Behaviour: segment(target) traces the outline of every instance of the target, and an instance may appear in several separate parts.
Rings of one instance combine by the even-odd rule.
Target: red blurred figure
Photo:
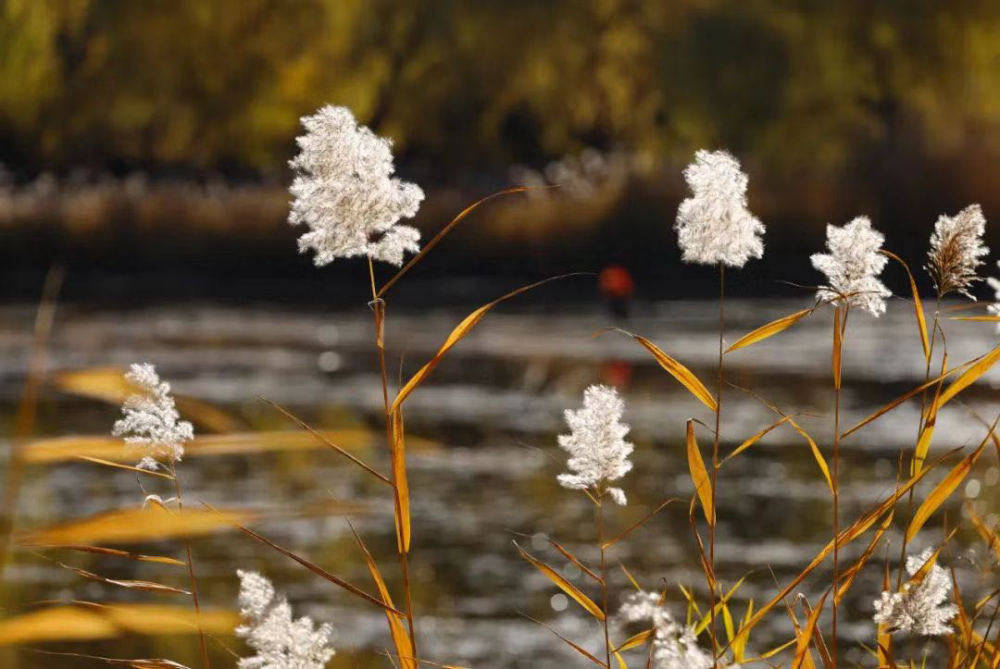
[[[628,319],[631,302],[634,291],[634,283],[630,272],[624,267],[620,265],[608,265],[600,273],[598,279],[600,292],[613,316],[620,319]]]

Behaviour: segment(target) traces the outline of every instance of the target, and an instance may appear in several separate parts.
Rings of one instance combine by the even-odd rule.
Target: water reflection
[[[621,387],[636,448],[634,470],[623,480],[631,503],[610,516],[613,526],[625,528],[669,497],[692,495],[682,444],[685,419],[706,413],[633,342],[614,333],[592,336],[610,324],[601,312],[578,311],[565,315],[509,310],[490,315],[408,402],[407,429],[427,442],[411,454],[414,530],[414,582],[423,652],[435,659],[481,667],[560,667],[575,660],[556,638],[519,614],[540,618],[589,648],[598,645],[597,627],[516,555],[512,538],[558,566],[567,565],[543,538],[551,536],[584,560],[596,559],[590,503],[556,485],[564,454],[554,446],[563,408],[576,406],[582,387],[598,381]],[[287,430],[295,427],[257,396],[280,402],[317,427],[360,430],[372,436],[357,451],[368,461],[387,469],[379,421],[381,401],[366,312],[326,315],[267,309],[176,306],[128,312],[61,311],[51,359],[57,370],[153,361],[179,392],[215,403],[250,430]],[[193,453],[180,466],[189,497],[217,506],[251,507],[266,514],[259,531],[357,584],[372,587],[342,513],[330,513],[330,501],[358,503],[350,515],[395,587],[392,505],[383,487],[330,450],[298,449],[208,455]],[[758,604],[798,570],[829,539],[829,496],[806,444],[794,431],[778,428],[722,470],[719,498],[718,570],[728,584],[748,573],[733,610],[741,616],[750,597]],[[236,589],[235,568],[261,569],[285,590],[298,609],[336,626],[338,654],[330,667],[387,666],[379,653],[389,647],[382,615],[245,536],[227,533],[193,541],[205,601],[229,607]],[[751,388],[798,418],[823,446],[830,440],[828,314],[818,314],[776,339],[730,356],[728,378],[735,386]],[[920,347],[908,306],[899,302],[884,319],[852,322],[846,357],[845,424],[852,424],[923,378]],[[23,494],[20,525],[26,528],[143,502],[134,475],[78,461],[31,467]],[[612,552],[648,588],[669,583],[671,601],[684,611],[677,583],[705,592],[684,503],[669,507]],[[899,446],[913,442],[917,409],[907,404],[844,444],[842,514],[853,517],[891,490]],[[711,303],[638,304],[629,328],[651,338],[708,380],[715,356],[714,312]],[[19,608],[36,600],[106,599],[172,601],[166,596],[128,593],[80,579],[39,555],[23,551],[8,573]],[[395,312],[387,334],[394,368],[412,374],[464,314]],[[50,390],[39,407],[42,434],[106,434],[117,413],[110,405]],[[122,641],[45,645],[45,649],[120,657],[167,657],[195,665],[198,651],[193,637],[129,638]],[[996,412],[996,373],[940,417],[936,452],[979,441],[983,431],[965,411]],[[23,375],[28,336],[22,310],[9,308],[0,331],[0,389],[5,417],[10,415]],[[776,419],[769,409],[740,389],[726,390],[723,452]],[[184,585],[184,575],[156,565],[85,554],[50,555],[111,578],[146,579]],[[845,602],[844,637],[871,644],[871,603],[879,589],[877,568],[861,576]],[[965,592],[979,592],[989,585],[982,545],[962,532],[950,556]],[[955,523],[963,495],[985,515],[996,513],[999,469],[990,461],[968,481],[948,512]],[[994,345],[993,328],[948,323],[951,359],[968,360]],[[803,306],[787,302],[747,302],[729,308],[733,334]],[[760,629],[752,645],[760,652],[791,634],[787,620],[775,615]],[[21,667],[67,667],[67,658],[20,652]],[[228,666],[241,644],[223,636],[212,648],[218,666]],[[632,586],[617,569],[610,578],[612,592],[623,594]],[[137,546],[143,552],[174,554],[176,544]],[[940,527],[932,522],[917,548],[939,539]],[[583,587],[587,578],[570,564],[566,574]],[[863,546],[850,546],[844,560],[855,558]],[[809,580],[801,588],[812,597],[817,591]]]

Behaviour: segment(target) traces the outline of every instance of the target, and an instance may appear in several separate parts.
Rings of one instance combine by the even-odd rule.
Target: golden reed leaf
[[[124,377],[125,370],[117,367],[100,367],[88,369],[63,372],[55,375],[52,379],[55,386],[63,391],[120,405],[127,396],[137,391]],[[203,428],[215,432],[233,432],[242,428],[241,422],[227,413],[207,403],[188,397],[176,396],[177,408],[182,415]]]
[[[829,468],[815,440],[793,419],[789,418],[788,422],[802,437],[806,439],[810,447],[813,456],[818,465],[831,492],[833,491],[833,483]]]
[[[796,630],[797,638],[796,651],[793,663],[794,669],[799,669],[803,666],[816,625],[829,591],[823,594],[818,604],[812,609],[803,630]],[[809,663],[812,664],[811,658]]]
[[[414,653],[412,642],[406,628],[404,618],[392,612],[395,607],[385,582],[370,551],[356,531],[353,525],[348,522],[350,528],[359,547],[363,552],[367,566],[383,602],[386,606],[385,614],[397,655],[404,669],[417,669],[417,663]]]
[[[229,635],[239,622],[238,614],[230,611],[202,610],[199,620],[191,607],[147,604],[101,604],[83,602],[72,605],[56,606],[0,620],[0,646],[57,641],[81,641],[113,638],[126,634],[157,635],[198,634],[198,623],[206,633]]]
[[[620,330],[624,334],[631,337],[650,352],[659,365],[679,382],[707,407],[714,412],[717,408],[717,403],[715,398],[698,378],[685,366],[664,352],[649,340],[644,337]]]
[[[767,434],[781,425],[789,421],[789,416],[782,416],[779,420],[755,434],[743,442],[727,456],[723,459],[723,463],[738,455],[756,443]]]
[[[47,547],[99,543],[115,544],[165,540],[177,537],[203,535],[230,528],[253,519],[256,514],[246,510],[211,510],[185,509],[181,511],[167,510],[159,506],[151,506],[144,509],[131,509],[110,511],[32,531],[19,537],[18,543],[22,545]]]
[[[883,249],[880,252],[899,263],[903,267],[907,274],[911,289],[911,295],[913,299],[915,314],[922,346],[926,361],[930,361],[931,354],[927,329],[926,319],[921,299],[913,276],[906,262],[896,255]]]
[[[689,419],[687,423],[686,444],[687,458],[690,474],[707,521],[710,526],[715,524],[715,516],[711,480],[707,471],[696,440],[694,425],[694,421]]]
[[[933,490],[917,509],[906,531],[906,537],[907,543],[911,541],[934,512],[944,503],[967,476],[983,451],[987,443],[985,438],[976,449],[955,466]]]
[[[408,380],[399,391],[390,408],[392,412],[398,410],[407,397],[425,380],[451,348],[464,338],[489,311],[501,303],[514,297],[550,282],[572,276],[579,276],[575,273],[551,277],[516,289],[478,308],[465,317],[450,333],[435,355]]]
[[[531,555],[514,542],[515,546],[522,558],[529,562],[592,615],[599,620],[605,620],[605,615],[599,606],[554,569]]]
[[[787,329],[815,311],[815,307],[811,307],[785,316],[770,322],[750,332],[739,339],[726,350],[727,353],[752,345],[779,333]]]
[[[396,518],[397,542],[400,553],[408,553],[410,548],[411,534],[410,501],[406,464],[404,423],[401,409],[394,407],[391,414],[391,426],[392,442],[391,447],[392,479],[398,504]]]
[[[979,379],[983,375],[1000,359],[1000,346],[998,346],[972,364],[957,378],[948,387],[941,395],[937,408],[939,408],[955,397],[959,393]]]

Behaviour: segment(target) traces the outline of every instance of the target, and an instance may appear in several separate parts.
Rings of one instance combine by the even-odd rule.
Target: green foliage
[[[506,0],[394,2],[390,0],[154,0],[122,3],[114,0],[8,0],[0,5],[0,160],[12,161],[15,146],[37,166],[163,166],[279,172],[291,151],[299,116],[327,102],[349,105],[363,121],[396,139],[401,152],[460,170],[543,160],[590,145],[606,148],[621,144],[651,152],[656,158],[681,159],[695,147],[721,145],[757,156],[775,172],[842,171],[875,147],[915,140],[930,154],[952,155],[984,135],[996,140],[1000,114],[1000,7],[985,0],[948,2],[815,2],[747,0],[689,0],[635,3],[622,0]]]

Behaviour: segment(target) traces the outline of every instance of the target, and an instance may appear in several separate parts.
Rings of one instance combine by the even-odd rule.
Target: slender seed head
[[[989,250],[983,243],[986,221],[979,204],[972,204],[962,210],[954,216],[941,215],[936,222],[930,241],[927,269],[931,276],[939,296],[943,296],[951,292],[957,292],[975,300],[969,290],[973,283],[980,280],[977,274],[977,268],[983,264],[982,257],[988,255]]]

